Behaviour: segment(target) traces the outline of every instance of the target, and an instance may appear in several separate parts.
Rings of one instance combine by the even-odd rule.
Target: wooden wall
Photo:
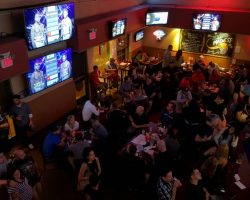
[[[25,72],[28,71],[29,67],[28,62],[28,52],[25,44],[25,40],[21,38],[16,38],[10,37],[12,38],[0,39],[0,54],[3,54],[9,52],[13,57],[14,64],[11,67],[2,69],[1,67],[0,70],[0,81],[3,80],[5,80],[17,75]]]
[[[34,122],[36,132],[37,131],[49,125],[57,120],[74,109],[76,108],[76,95],[74,81],[71,79],[65,81],[47,89],[31,96],[24,98],[23,101],[29,104],[30,107],[34,117]]]

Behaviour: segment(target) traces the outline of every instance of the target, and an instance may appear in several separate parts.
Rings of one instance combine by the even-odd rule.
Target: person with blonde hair
[[[70,131],[70,132],[79,130],[79,122],[75,120],[75,116],[73,115],[68,115],[67,120],[67,121],[64,126],[64,130],[66,131]]]

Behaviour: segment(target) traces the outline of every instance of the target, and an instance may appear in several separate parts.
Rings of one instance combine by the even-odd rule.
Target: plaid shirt
[[[172,182],[168,183],[167,183],[160,177],[157,184],[157,188],[158,200],[171,200],[172,192],[173,185]]]

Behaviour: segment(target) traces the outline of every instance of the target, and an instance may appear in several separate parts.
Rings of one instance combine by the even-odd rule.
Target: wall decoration
[[[180,43],[180,47],[178,47],[184,51],[198,53],[228,57],[232,57],[235,45],[236,38],[235,34],[228,33],[214,32],[204,32],[192,30],[182,30],[181,33]]]

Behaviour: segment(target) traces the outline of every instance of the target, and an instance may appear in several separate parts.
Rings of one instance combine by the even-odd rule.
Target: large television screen
[[[126,21],[127,19],[126,18],[119,20],[110,22],[111,26],[110,24],[111,28],[111,38],[119,37],[120,36],[124,34],[126,29]]]
[[[193,17],[193,28],[196,30],[201,30],[214,31],[218,31],[220,29],[221,23],[221,17],[223,17],[219,14],[203,13],[201,14],[195,14]]]
[[[62,50],[58,52],[54,53],[38,58],[29,61],[30,69],[31,70],[27,73],[27,77],[29,84],[29,90],[30,94],[33,94],[43,90],[51,86],[63,81],[72,77],[72,52],[71,48],[67,48],[69,49]]]
[[[167,24],[168,20],[168,12],[149,12],[147,13],[146,14],[146,25],[163,25]]]
[[[25,25],[25,29],[26,37],[28,44],[28,49],[31,50],[38,48],[43,47],[47,45],[66,40],[70,39],[74,34],[74,3],[66,3],[64,4],[52,5],[44,7],[40,7],[29,9],[24,10]]]
[[[136,32],[134,36],[135,43],[136,42],[142,40],[144,37],[144,30],[140,30]]]

